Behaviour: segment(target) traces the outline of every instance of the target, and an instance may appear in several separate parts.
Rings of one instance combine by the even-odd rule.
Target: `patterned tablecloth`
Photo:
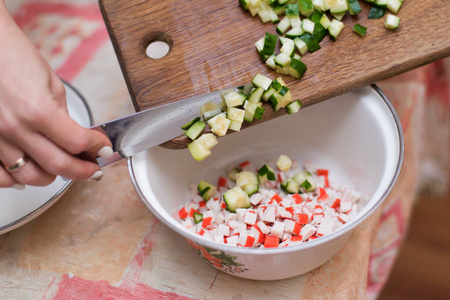
[[[205,263],[186,242],[156,219],[139,199],[130,181],[125,161],[106,167],[104,179],[98,183],[78,182],[51,208],[35,220],[15,230],[0,236],[0,299],[242,299],[375,299],[386,281],[408,227],[408,222],[418,188],[425,186],[436,192],[442,192],[448,187],[449,141],[449,98],[448,61],[443,60],[423,67],[378,84],[394,105],[401,119],[405,137],[405,157],[403,167],[397,183],[384,204],[373,216],[359,227],[344,248],[326,264],[304,275],[281,281],[265,282],[245,280],[221,272]],[[132,104],[96,1],[92,0],[40,0],[34,1],[12,0],[6,2],[17,22],[62,78],[74,85],[87,98],[97,124],[133,112]]]

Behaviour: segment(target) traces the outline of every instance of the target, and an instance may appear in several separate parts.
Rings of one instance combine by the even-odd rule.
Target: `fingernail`
[[[94,173],[89,179],[89,181],[100,181],[103,177],[103,173],[102,171],[98,171]]]
[[[23,184],[14,184],[12,187],[18,190],[24,190],[26,186]]]
[[[113,154],[113,151],[111,147],[107,146],[106,146],[102,148],[98,151],[98,155],[103,158],[106,159],[110,158]]]

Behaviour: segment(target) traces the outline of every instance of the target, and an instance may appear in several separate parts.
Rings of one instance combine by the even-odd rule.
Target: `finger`
[[[17,183],[28,185],[40,186],[44,186],[48,185],[53,182],[56,176],[52,175],[45,171],[33,161],[25,158],[26,156],[24,152],[15,146],[7,142],[0,138],[0,159],[6,167],[6,171],[8,171],[8,166],[14,166],[21,159],[26,159],[24,164],[15,171],[13,173],[9,173],[9,176]]]
[[[52,118],[40,118],[40,122],[34,122],[38,127],[38,131],[47,136],[56,144],[71,154],[78,154],[84,152],[88,152],[97,154],[105,158],[109,158],[112,154],[111,143],[109,139],[102,133],[98,131],[88,129],[81,126],[74,120],[70,118],[66,111],[65,111],[60,107],[53,107],[50,114]]]
[[[19,185],[9,173],[1,166],[0,167],[0,188],[11,187],[15,185],[19,186]]]
[[[39,165],[47,172],[54,175],[60,175],[67,178],[75,180],[98,180],[103,175],[98,164],[90,161],[78,158],[59,147],[45,137],[37,133],[29,133],[20,137],[19,146]]]

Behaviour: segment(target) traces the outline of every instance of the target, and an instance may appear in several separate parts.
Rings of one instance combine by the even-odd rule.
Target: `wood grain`
[[[255,50],[254,43],[268,32],[275,33],[275,25],[261,22],[259,18],[243,11],[236,0],[159,1],[137,0],[122,1],[100,0],[100,6],[133,102],[137,111],[155,107],[193,96],[248,83],[257,72],[273,78],[280,76],[265,66]],[[385,19],[372,20],[366,19],[370,7],[365,1],[360,1],[363,12],[357,16],[346,15],[343,20],[346,27],[336,42],[327,37],[322,41],[320,50],[313,53],[308,53],[301,59],[309,68],[301,80],[283,76],[295,99],[299,99],[304,107],[379,81],[437,60],[450,56],[450,32],[443,23],[450,11],[450,0],[425,0],[421,1],[405,1],[398,15],[401,19],[400,27],[395,31],[386,30],[383,25]],[[144,51],[149,42],[156,39],[166,40],[172,48],[167,56],[158,60],[148,58]],[[263,120],[247,123],[245,128],[285,114],[284,110],[275,113],[268,105]],[[184,148],[189,140],[181,136],[163,145],[168,148]],[[367,34],[363,38],[352,32],[352,26],[357,23],[367,27]]]

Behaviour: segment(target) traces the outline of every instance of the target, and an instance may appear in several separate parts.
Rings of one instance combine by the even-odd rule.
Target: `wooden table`
[[[130,93],[136,110],[148,109],[196,95],[249,83],[257,72],[273,78],[281,76],[265,66],[253,44],[268,32],[275,33],[276,26],[271,23],[262,23],[260,19],[243,10],[237,0],[160,1],[134,0],[126,1],[100,0],[101,9]],[[401,19],[400,27],[395,32],[384,28],[385,17],[375,20],[367,19],[370,4],[360,1],[363,12],[356,16],[347,15],[342,20],[346,26],[336,42],[327,37],[323,40],[319,51],[308,53],[301,59],[309,68],[301,80],[283,76],[295,99],[299,99],[304,107],[379,81],[450,55],[450,31],[444,25],[450,11],[450,0],[425,0],[421,1],[405,1],[398,14]],[[153,40],[164,40],[172,47],[167,56],[157,60],[148,58],[145,53],[146,46]],[[244,124],[244,128],[285,114],[285,109],[277,112],[267,108],[262,120]],[[171,148],[185,147],[188,138],[181,136],[164,146]],[[352,26],[357,23],[367,27],[367,33],[364,38],[352,32]]]

